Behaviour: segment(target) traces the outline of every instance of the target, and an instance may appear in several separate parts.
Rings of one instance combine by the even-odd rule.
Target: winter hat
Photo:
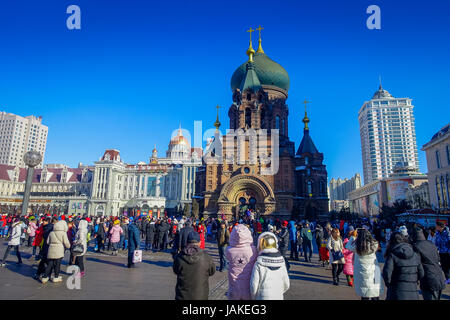
[[[285,227],[289,224],[288,223],[285,219],[282,223],[282,226]]]
[[[268,225],[268,230],[271,232],[273,232],[274,228],[272,225]]]
[[[349,226],[348,228],[348,232],[351,232],[355,230],[353,226]]]
[[[194,231],[192,231],[188,234],[187,241],[189,243],[200,242],[200,237],[198,233]]]
[[[114,225],[119,225],[120,224],[120,220],[115,220],[114,223]]]
[[[404,226],[402,226],[397,230],[404,236],[408,236],[408,231],[406,227],[407,226],[402,225]]]

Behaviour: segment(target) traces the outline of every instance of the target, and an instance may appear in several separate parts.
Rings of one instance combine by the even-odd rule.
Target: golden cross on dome
[[[250,29],[246,31],[250,33],[250,42],[251,40],[252,32],[256,31],[254,30],[250,27]]]
[[[261,30],[265,29],[259,25],[259,27],[254,30],[258,30],[259,32],[259,37],[261,40]]]
[[[311,102],[306,100],[303,102],[305,105],[305,113],[306,111],[308,102],[309,103]]]

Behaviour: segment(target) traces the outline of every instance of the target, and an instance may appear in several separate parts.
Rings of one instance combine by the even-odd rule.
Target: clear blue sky
[[[177,1],[112,0],[24,1],[2,1],[0,5],[0,110],[23,115],[42,115],[44,124],[49,127],[46,163],[64,163],[75,167],[78,162],[94,163],[107,147],[119,149],[124,160],[131,163],[148,160],[155,143],[161,155],[165,155],[171,133],[182,122],[183,128],[192,131],[194,120],[202,120],[204,128],[211,128],[215,118],[217,104],[224,106],[220,113],[222,128],[228,128],[227,111],[232,101],[230,78],[235,69],[246,60],[249,27],[263,26],[263,48],[270,57],[285,67],[291,80],[288,103],[290,108],[289,133],[297,148],[302,136],[302,102],[306,98],[312,102],[309,113],[311,134],[318,149],[324,153],[329,177],[349,177],[362,170],[358,118],[358,109],[377,91],[379,74],[383,80],[383,87],[395,96],[412,98],[415,110],[418,149],[437,131],[450,120],[450,0],[412,1],[350,1],[302,1],[298,0],[254,1],[185,0]],[[80,5],[82,18],[81,30],[72,31],[66,28],[66,8],[72,4]],[[365,9],[373,3],[381,7],[381,30],[367,30]],[[422,172],[426,172],[426,160],[423,152],[419,151]]]

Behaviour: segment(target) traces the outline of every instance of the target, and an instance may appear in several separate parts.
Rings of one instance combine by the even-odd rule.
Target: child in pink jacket
[[[111,237],[110,240],[113,248],[113,252],[112,255],[117,255],[118,249],[118,244],[120,241],[120,235],[123,234],[123,230],[121,226],[120,225],[120,220],[116,220],[114,221],[114,225],[111,229],[110,233]]]
[[[228,295],[228,300],[251,300],[250,285],[250,280],[254,264],[258,256],[257,250],[253,244],[253,238],[251,232],[247,226],[242,224],[239,224],[234,227],[230,235],[230,245],[226,251],[226,258],[229,263],[228,268],[228,280],[229,284]]]
[[[352,242],[356,239],[356,231],[352,228],[354,227],[350,227],[350,229],[348,233],[348,237],[345,239],[343,243],[344,247],[343,252],[342,250],[345,260],[345,264],[343,269],[343,273],[346,275],[347,279],[348,285],[352,287],[354,286],[353,279],[354,270],[353,263],[354,253],[350,250],[346,249],[345,247],[349,241]]]

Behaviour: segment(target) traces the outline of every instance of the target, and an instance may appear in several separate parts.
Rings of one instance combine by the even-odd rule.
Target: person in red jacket
[[[200,239],[200,249],[205,249],[205,235],[206,229],[203,223],[204,222],[200,222],[197,227],[197,232],[199,233]]]
[[[35,260],[39,260],[41,246],[40,246],[43,239],[43,225],[41,222],[39,227],[35,232],[35,236],[32,244],[33,248],[38,248],[39,246],[39,252],[38,254],[36,249],[35,253],[36,252],[35,256]]]
[[[4,232],[6,225],[6,215],[1,215],[0,220],[0,238],[6,237],[6,233],[5,235]]]

